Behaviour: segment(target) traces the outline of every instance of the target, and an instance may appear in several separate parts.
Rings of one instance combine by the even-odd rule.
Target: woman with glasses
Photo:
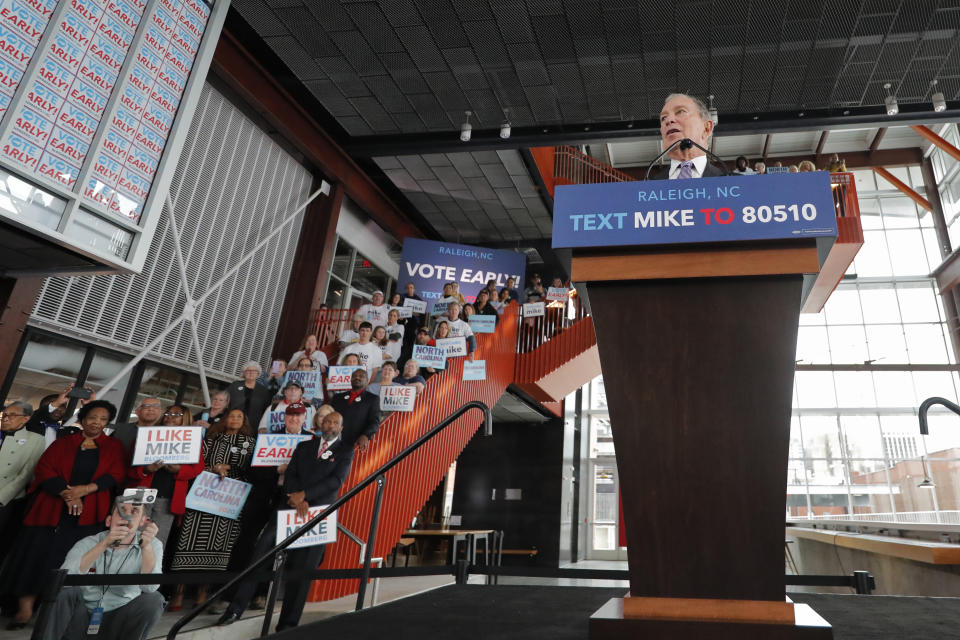
[[[0,592],[18,597],[18,611],[6,628],[11,631],[23,628],[31,619],[36,598],[48,580],[51,572],[62,564],[68,552],[78,540],[102,531],[105,518],[111,512],[113,492],[123,481],[125,473],[125,451],[120,442],[104,433],[104,428],[115,419],[117,410],[112,403],[99,400],[86,403],[77,414],[80,432],[58,438],[40,457],[34,471],[33,482],[28,492],[30,503],[19,537],[7,559],[0,581]]]
[[[240,532],[240,521],[203,512],[186,509],[171,566],[171,570],[212,571],[223,571],[227,568],[233,546]],[[223,420],[210,430],[206,439],[204,461],[205,471],[216,474],[220,477],[247,481],[256,441],[251,426],[242,411],[235,409],[228,411]],[[208,591],[206,584],[197,588],[197,603],[205,601]]]

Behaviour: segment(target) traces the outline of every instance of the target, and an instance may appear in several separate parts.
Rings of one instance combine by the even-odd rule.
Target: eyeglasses
[[[13,414],[6,412],[0,412],[0,419],[6,418],[23,417],[27,417],[26,414]]]
[[[164,417],[182,417],[185,415],[182,413],[172,413],[166,412],[168,413],[164,413]]]
[[[140,407],[142,409],[160,409],[162,405],[158,404],[141,404]]]

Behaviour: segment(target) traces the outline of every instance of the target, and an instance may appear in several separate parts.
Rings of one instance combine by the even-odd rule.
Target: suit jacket
[[[318,457],[318,452],[323,439],[318,437],[298,444],[284,475],[284,493],[289,495],[304,490],[306,500],[311,506],[320,505],[328,505],[335,501],[350,468],[354,454],[352,443],[347,443],[342,438],[330,445],[323,455]],[[285,505],[279,508],[290,508]]]
[[[712,164],[708,161],[704,169],[702,177],[722,177],[726,175],[722,169]],[[658,171],[653,173],[650,178],[652,180],[665,180],[669,179],[670,164]]]
[[[45,437],[22,428],[14,432],[6,433],[0,446],[0,506],[5,506],[13,500],[24,496],[28,485],[33,475],[35,466],[45,448]]]
[[[340,438],[351,447],[360,435],[364,435],[371,440],[378,430],[380,423],[380,414],[379,397],[365,390],[351,405],[349,401],[349,392],[337,393],[330,401],[330,405],[343,416],[343,430]]]

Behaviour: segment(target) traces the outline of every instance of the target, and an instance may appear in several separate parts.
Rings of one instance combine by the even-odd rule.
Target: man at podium
[[[714,125],[707,108],[702,101],[689,95],[676,93],[668,95],[660,114],[660,126],[663,148],[668,150],[667,154],[671,164],[650,177],[653,179],[677,179],[724,176],[727,172],[709,163],[705,150],[708,146]]]

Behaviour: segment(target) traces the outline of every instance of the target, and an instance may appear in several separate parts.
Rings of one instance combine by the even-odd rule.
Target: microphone
[[[652,161],[648,165],[645,176],[645,180],[649,180],[649,175],[652,168],[662,157],[674,149],[678,145],[682,145],[679,147],[683,150],[689,149],[693,142],[686,138],[675,141],[666,148]]]
[[[686,138],[681,141],[680,149],[683,150],[688,149],[694,146],[705,152],[709,159],[717,163],[719,163],[724,172],[724,176],[730,176],[731,173],[724,162],[717,156],[708,149],[695,142],[688,138]]]
[[[725,176],[730,176],[731,174],[725,163],[720,158],[704,147],[688,138],[683,138],[671,144],[649,164],[645,176],[645,180],[649,180],[649,175],[652,168],[662,157],[678,146],[681,151],[685,151],[695,147],[705,152],[709,159],[720,164]]]

